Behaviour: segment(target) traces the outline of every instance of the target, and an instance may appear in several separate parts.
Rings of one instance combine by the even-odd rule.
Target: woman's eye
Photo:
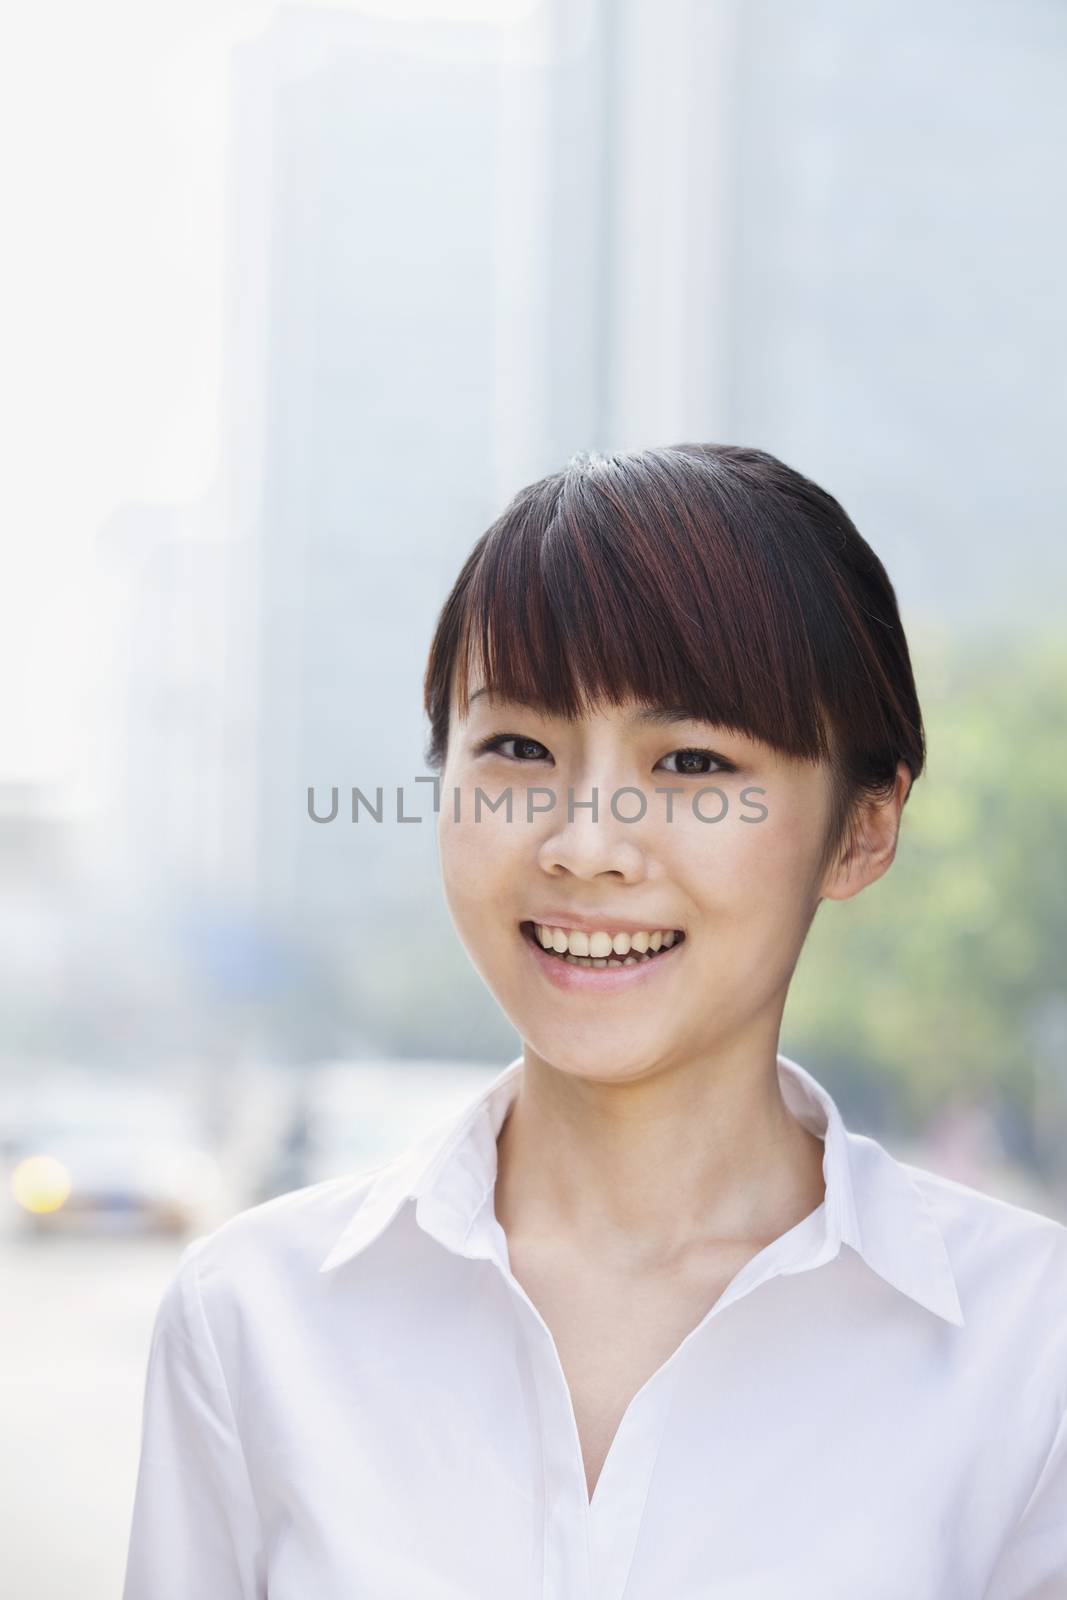
[[[488,737],[476,746],[476,754],[499,752],[505,759],[521,763],[551,759],[550,753],[542,743],[526,736],[503,733]],[[667,762],[677,759],[679,766],[668,769],[681,776],[708,776],[713,768],[721,772],[732,772],[737,769],[732,764],[708,749],[687,747],[668,754],[662,761]]]
[[[492,751],[498,751],[508,759],[520,762],[543,759],[549,754],[545,746],[530,738],[518,735],[499,734],[482,741],[476,748],[476,753],[480,754]],[[509,754],[503,747],[512,743],[523,754]],[[529,755],[530,748],[541,754]]]
[[[713,763],[718,770],[726,772],[735,770],[731,764],[718,757],[709,750],[697,748],[687,748],[671,753],[662,759],[667,762],[677,757],[682,764],[673,770],[679,775],[688,776],[701,776],[710,774],[711,767],[699,763]]]

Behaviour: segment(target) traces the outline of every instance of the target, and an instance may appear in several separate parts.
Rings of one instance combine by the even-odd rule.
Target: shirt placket
[[[517,1282],[506,1273],[518,1303],[515,1307],[531,1368],[537,1398],[544,1485],[543,1600],[592,1600],[588,1503],[583,1460],[571,1396],[551,1333]]]
[[[511,1270],[506,1234],[494,1214],[491,1185],[483,1190],[460,1240],[450,1239],[447,1221],[434,1224],[434,1207],[423,1200],[423,1225],[465,1257],[493,1261],[508,1287],[529,1365],[537,1401],[544,1477],[543,1600],[624,1600],[646,1500],[672,1402],[684,1364],[712,1320],[734,1302],[780,1273],[814,1268],[835,1253],[840,1231],[827,1227],[825,1206],[763,1249],[741,1268],[700,1322],[632,1398],[609,1449],[590,1505],[580,1439],[570,1391],[552,1332]]]
[[[810,1217],[749,1260],[702,1319],[631,1400],[608,1451],[590,1503],[573,1403],[553,1335],[508,1266],[506,1236],[494,1218],[488,1225],[489,1250],[512,1292],[534,1380],[540,1417],[545,1483],[544,1600],[624,1600],[649,1488],[674,1395],[685,1364],[716,1315],[781,1272],[805,1270],[823,1263],[834,1250],[820,1218]]]
[[[516,1280],[506,1271],[535,1383],[540,1418],[545,1499],[544,1600],[621,1600],[635,1549],[641,1518],[678,1370],[666,1362],[632,1400],[614,1437],[589,1503],[580,1439],[570,1391],[551,1332]]]

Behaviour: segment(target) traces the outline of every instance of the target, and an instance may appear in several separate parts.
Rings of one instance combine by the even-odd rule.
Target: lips
[[[671,970],[685,944],[685,935],[680,933],[672,946],[663,946],[659,952],[634,956],[602,958],[584,958],[544,949],[536,937],[531,921],[520,924],[521,936],[537,969],[556,988],[565,992],[589,992],[604,996],[640,984],[658,981],[655,976]]]

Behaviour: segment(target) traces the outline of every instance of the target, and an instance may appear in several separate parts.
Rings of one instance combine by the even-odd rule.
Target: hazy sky
[[[1010,12],[984,0],[967,26],[917,0],[860,9],[840,0],[814,8],[811,26],[789,1],[717,6],[713,0],[653,0],[613,10],[628,20],[611,55],[616,141],[603,183],[595,143],[609,124],[588,110],[597,77],[573,51],[551,93],[508,108],[494,228],[507,242],[507,296],[492,309],[502,390],[518,405],[536,361],[539,301],[578,318],[586,256],[539,250],[609,194],[610,233],[599,270],[622,385],[618,410],[652,438],[693,436],[672,421],[697,395],[700,419],[719,407],[737,439],[764,444],[841,494],[913,607],[956,617],[1047,607],[1062,569],[1053,460],[1060,427],[1063,228],[1047,200],[1062,123],[1055,74],[1065,46],[1061,10],[1035,0]],[[6,202],[0,323],[4,455],[0,507],[10,555],[0,588],[0,780],[47,784],[59,804],[93,805],[86,781],[100,738],[116,599],[96,561],[98,533],[119,506],[198,502],[219,478],[226,276],[228,53],[269,26],[281,10],[373,13],[420,27],[420,19],[493,22],[516,40],[544,35],[556,60],[562,27],[520,27],[536,14],[572,23],[593,1],[491,0],[349,0],[282,6],[259,0],[58,0],[19,11],[0,54],[0,177]],[[707,117],[705,67],[719,49],[715,10],[752,19],[739,56],[721,53],[744,92],[728,132],[737,149],[738,194]],[[1001,580],[998,550],[1005,525],[1021,558]],[[693,304],[699,304],[705,343],[686,341]],[[721,294],[723,346],[708,342],[717,311]]]
[[[21,8],[0,56],[0,169],[5,197],[4,291],[0,296],[5,454],[0,503],[9,554],[0,595],[0,779],[59,783],[75,801],[106,620],[94,590],[94,542],[114,507],[135,500],[178,502],[201,495],[217,470],[221,374],[226,56],[234,42],[260,30],[280,7],[256,0],[63,0],[46,6]],[[408,18],[519,20],[538,8],[535,0],[364,0],[337,8]]]

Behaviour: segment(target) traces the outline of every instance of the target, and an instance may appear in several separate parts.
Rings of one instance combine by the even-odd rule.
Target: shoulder
[[[899,1165],[916,1186],[951,1246],[964,1255],[968,1249],[991,1252],[1007,1252],[1033,1265],[1063,1263],[1067,1245],[1067,1225],[1050,1216],[1020,1204],[1000,1198],[959,1181],[923,1168],[907,1161],[898,1161]]]
[[[360,1207],[383,1168],[379,1167],[293,1190],[241,1210],[213,1230],[188,1242],[162,1299],[161,1317],[179,1322],[190,1332],[205,1318],[213,1334],[235,1332],[237,1323],[251,1317],[271,1318],[286,1304],[309,1297],[320,1283],[318,1268],[342,1229]]]
[[[967,1299],[975,1310],[986,1301],[1018,1316],[1033,1316],[1060,1341],[1065,1374],[1067,1370],[1067,1226],[1052,1217],[901,1160],[899,1165],[915,1185],[943,1238],[967,1316]]]

